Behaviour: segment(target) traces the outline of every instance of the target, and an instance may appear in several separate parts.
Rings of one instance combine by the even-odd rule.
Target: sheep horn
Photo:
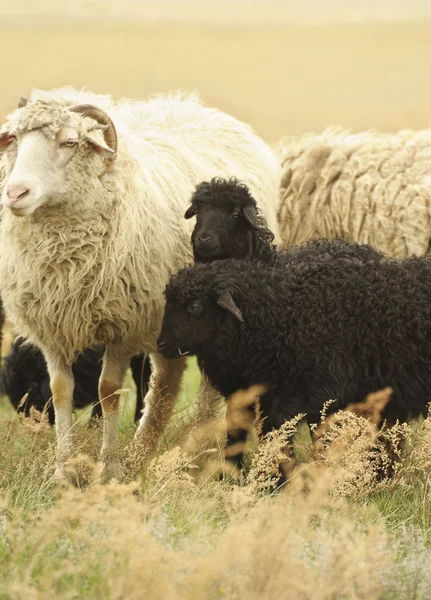
[[[18,108],[22,108],[26,106],[28,104],[29,100],[27,96],[21,96],[18,103]]]
[[[259,225],[257,217],[257,210],[255,206],[249,205],[245,206],[242,210],[243,215],[245,219],[251,227],[252,229],[259,230]]]
[[[99,123],[108,127],[104,131],[104,139],[108,146],[116,153],[117,151],[117,135],[115,127],[109,116],[102,110],[92,105],[84,104],[82,105],[75,106],[69,109],[72,112],[79,113],[86,117],[89,117],[95,120]],[[114,157],[108,160],[112,163],[115,157],[115,154]]]
[[[229,291],[225,291],[220,293],[217,299],[217,304],[222,308],[226,310],[236,317],[240,322],[244,321],[242,314],[240,310],[235,303],[234,299]]]

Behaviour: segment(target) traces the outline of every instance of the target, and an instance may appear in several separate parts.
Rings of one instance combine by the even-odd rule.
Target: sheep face
[[[39,111],[31,103],[29,108],[22,108],[16,113],[29,112],[14,118],[15,112],[0,131],[0,152],[4,152],[5,182],[1,202],[17,216],[28,216],[43,205],[56,205],[66,200],[74,191],[77,181],[94,177],[95,162],[101,170],[101,158],[111,158],[116,152],[106,144],[101,125],[93,120],[74,113],[70,110],[64,109],[54,121],[46,118],[46,109],[39,121],[35,121],[35,114]]]
[[[193,196],[191,205],[185,214],[186,220],[196,215],[196,223],[192,235],[192,241],[194,257],[196,262],[205,262],[220,259],[249,257],[253,252],[253,231],[259,228],[257,206],[247,187],[233,178],[229,181],[219,178],[215,178],[209,182],[203,182],[197,186]]]
[[[188,302],[176,302],[171,300],[166,304],[164,316],[160,335],[157,341],[158,346],[158,350],[166,359],[175,359],[187,354],[193,355],[199,352],[199,348],[206,344],[211,343],[211,338],[215,333],[214,322],[207,316],[213,312],[207,301],[195,296],[190,298]]]
[[[158,350],[166,359],[174,359],[186,354],[196,355],[213,344],[220,344],[228,349],[231,337],[235,333],[239,325],[243,320],[241,312],[237,306],[229,287],[223,285],[215,286],[211,285],[211,279],[205,278],[205,272],[196,267],[182,271],[171,279],[165,291],[166,303],[161,332],[158,339]]]

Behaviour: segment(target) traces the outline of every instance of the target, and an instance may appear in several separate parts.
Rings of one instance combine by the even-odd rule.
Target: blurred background
[[[157,92],[180,88],[187,90],[198,89],[206,103],[217,106],[250,123],[267,141],[276,142],[282,135],[321,130],[329,124],[340,124],[356,130],[373,127],[383,130],[431,126],[431,0],[51,0],[0,0],[0,116],[14,109],[20,96],[28,93],[33,86],[45,88],[69,84],[111,94],[117,99],[123,96],[138,98]]]

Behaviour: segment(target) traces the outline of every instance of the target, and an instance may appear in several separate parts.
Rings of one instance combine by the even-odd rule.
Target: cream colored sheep
[[[298,138],[287,138],[281,141],[278,152],[282,165],[281,199],[278,219],[283,246],[293,245],[317,236],[331,238],[338,236],[361,243],[367,243],[386,254],[396,257],[405,257],[413,254],[424,255],[429,251],[431,236],[431,130],[419,131],[403,131],[397,134],[385,134],[372,131],[354,134],[338,129],[330,129],[318,135],[308,134]]]
[[[104,417],[103,455],[109,473],[117,468],[113,456],[116,445],[119,408],[117,391],[122,385],[124,373],[132,355],[143,351],[152,354],[153,388],[145,399],[146,409],[136,436],[146,441],[146,452],[151,455],[178,394],[186,358],[171,362],[158,355],[156,343],[164,307],[163,289],[171,274],[192,260],[190,237],[193,224],[183,218],[195,185],[216,175],[240,177],[250,188],[271,228],[277,232],[276,213],[279,195],[280,168],[272,151],[248,126],[219,111],[203,106],[195,96],[170,95],[156,97],[147,102],[112,102],[110,97],[65,88],[49,91],[33,90],[30,101],[23,100],[0,131],[0,144],[6,172],[0,228],[0,287],[5,309],[17,332],[42,349],[48,364],[56,416],[59,473],[74,447],[71,435],[73,380],[71,366],[77,353],[101,343],[106,346],[99,391]]]

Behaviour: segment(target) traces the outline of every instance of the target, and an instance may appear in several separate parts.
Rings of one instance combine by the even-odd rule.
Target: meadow
[[[98,458],[102,427],[88,425],[89,411],[78,412],[74,426],[78,452],[72,467],[76,485],[60,485],[54,482],[54,433],[40,413],[26,419],[17,417],[5,398],[0,398],[0,600],[85,599],[190,599],[395,600],[431,598],[431,489],[431,417],[393,430],[382,443],[372,424],[352,412],[324,432],[319,458],[313,454],[309,430],[292,422],[257,449],[254,441],[250,442],[246,475],[219,480],[218,474],[223,463],[223,406],[220,422],[213,424],[219,438],[209,447],[187,445],[199,379],[196,364],[191,360],[176,413],[160,445],[158,457],[138,480],[101,484]],[[0,114],[7,114],[33,85],[44,88],[67,84],[121,96],[140,97],[177,88],[200,90],[204,100],[252,124],[271,143],[286,135],[319,130],[333,123],[359,130],[374,127],[383,130],[429,127],[431,24],[428,20],[409,23],[241,26],[156,23],[102,23],[94,22],[2,26],[0,41],[0,70],[3,82],[0,104]],[[274,490],[277,461],[289,431],[295,428],[298,463],[290,468],[288,485],[279,493]],[[133,436],[133,383],[129,373],[124,385],[120,440],[124,449]],[[385,458],[396,455],[395,471],[391,478],[377,478],[376,448],[380,444]],[[6,354],[11,334],[6,330],[2,354]]]
[[[199,377],[198,369],[192,359],[174,419],[159,447],[159,456],[137,480],[101,484],[98,456],[101,440],[101,424],[89,425],[89,411],[80,411],[73,426],[78,449],[71,465],[72,483],[59,485],[54,482],[54,434],[41,413],[19,419],[3,401],[0,426],[0,599],[42,598],[151,598],[157,599],[218,598],[379,599],[430,598],[430,539],[431,510],[429,476],[431,464],[431,418],[391,431],[381,446],[372,423],[352,411],[323,431],[319,456],[313,455],[309,429],[291,421],[278,436],[272,436],[257,448],[254,437],[249,444],[247,474],[218,478],[223,464],[223,409],[220,421],[211,425],[219,433],[215,444],[191,447],[188,438]],[[288,432],[296,429],[297,464],[290,469],[288,485],[281,491],[275,491],[276,470]],[[133,435],[133,381],[128,375],[124,389],[120,438],[123,449]],[[376,459],[375,447],[380,447],[386,461],[395,456],[395,472],[389,479],[376,477],[382,459]]]

